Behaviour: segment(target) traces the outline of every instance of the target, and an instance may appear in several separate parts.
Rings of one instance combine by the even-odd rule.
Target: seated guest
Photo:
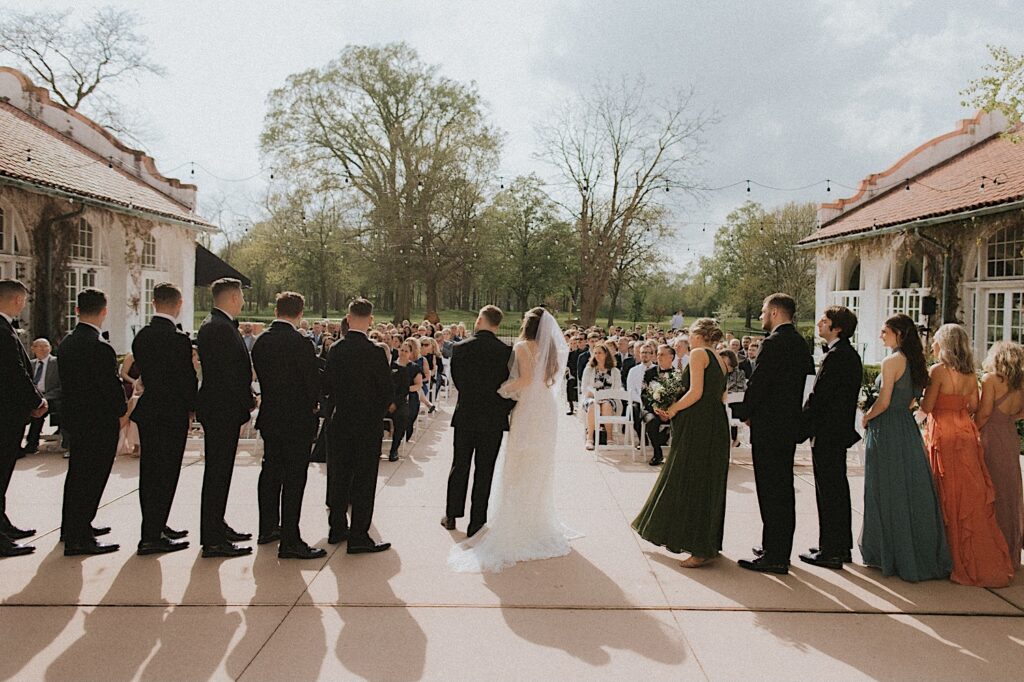
[[[645,373],[655,365],[656,348],[655,344],[649,342],[639,343],[640,362],[636,364],[629,370],[625,384],[631,401],[638,404],[642,404],[642,392]],[[639,427],[642,411],[642,407],[634,412],[634,419],[637,432],[639,435]]]
[[[686,336],[678,336],[673,345],[676,357],[676,368],[679,372],[685,369],[689,362],[689,354],[690,350],[689,341]]]
[[[247,351],[251,352],[256,339],[254,332],[254,327],[252,323],[244,322],[239,325],[239,329],[242,335],[243,341],[246,347]]]
[[[738,362],[746,358],[745,353],[742,347],[742,343],[740,339],[734,338],[727,343],[727,348],[737,356],[737,362]]]
[[[739,361],[735,352],[730,349],[724,351],[720,354],[725,361],[729,373],[726,378],[726,388],[727,394],[741,393],[746,391],[747,377],[739,366]],[[732,426],[730,430],[733,447],[739,446],[738,437],[738,427]],[[727,405],[731,416],[731,411],[734,404],[739,404],[743,400],[736,400],[735,403],[730,401]]]
[[[639,352],[640,346],[639,342],[634,342],[628,337],[624,337],[620,339],[619,346],[622,356],[622,360],[620,368],[622,384],[626,386],[630,370],[637,364],[638,360],[637,356]]]
[[[613,352],[608,344],[599,344],[594,347],[593,354],[583,374],[580,394],[583,399],[582,406],[587,419],[586,442],[586,449],[594,450],[595,415],[599,410],[602,415],[612,415],[618,412],[618,402],[612,399],[602,400],[599,405],[595,405],[595,391],[621,388],[621,374],[617,371]],[[611,425],[606,425],[606,433],[599,435],[603,445],[611,434]]]
[[[33,454],[38,452],[41,431],[47,415],[50,419],[50,425],[59,427],[59,409],[61,397],[61,386],[56,356],[52,355],[50,342],[44,338],[38,338],[32,343],[31,348],[34,358],[31,362],[31,370],[34,383],[39,391],[47,401],[48,411],[42,415],[31,418],[26,444],[22,450],[22,454]],[[62,431],[62,441],[64,435]]]
[[[739,366],[749,380],[756,366],[757,357],[761,346],[761,338],[752,338],[748,346],[747,351],[746,358],[740,361]]]
[[[652,445],[653,457],[648,463],[652,466],[660,465],[664,462],[662,449],[669,439],[671,431],[671,422],[662,421],[654,412],[655,407],[648,399],[642,398],[642,418],[646,426],[646,433],[647,441]],[[652,382],[675,371],[675,352],[672,346],[664,344],[658,347],[656,357],[657,365],[648,369],[644,374],[643,388],[645,388]]]

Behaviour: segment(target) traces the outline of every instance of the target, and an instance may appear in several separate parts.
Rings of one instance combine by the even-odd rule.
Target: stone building
[[[1003,134],[1007,122],[998,114],[979,113],[974,118],[963,120],[955,130],[925,142],[884,171],[864,178],[856,195],[819,207],[820,228],[800,243],[801,248],[813,249],[816,257],[816,308],[819,315],[827,305],[844,304],[858,313],[859,325],[855,343],[866,362],[878,363],[886,353],[877,335],[887,316],[905,312],[931,333],[946,320],[966,325],[974,341],[976,353],[981,357],[996,340],[1024,341],[1024,143],[1016,143]]]
[[[126,352],[135,333],[152,314],[151,293],[155,283],[169,280],[181,285],[185,301],[181,320],[186,330],[192,327],[197,234],[217,228],[195,214],[197,187],[160,175],[152,158],[123,144],[95,122],[51,100],[46,89],[34,86],[24,74],[9,68],[0,68],[0,277],[19,277],[31,287],[32,303],[21,320],[33,335],[58,339],[75,324],[74,303],[78,290],[92,285],[107,292],[110,302],[106,328],[117,352]]]

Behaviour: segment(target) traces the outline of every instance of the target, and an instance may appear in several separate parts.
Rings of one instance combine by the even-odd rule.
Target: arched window
[[[150,234],[145,236],[143,240],[142,259],[142,268],[156,269],[157,263],[156,241],[154,235]]]
[[[907,260],[904,265],[902,271],[900,284],[900,288],[905,288],[920,287],[922,282],[923,262],[919,259],[912,258]]]
[[[71,248],[71,258],[75,260],[88,261],[92,261],[94,257],[94,234],[92,226],[83,218],[76,220],[75,231],[75,238]]]
[[[1003,228],[992,235],[989,239],[987,245],[987,265],[986,270],[988,278],[1015,278],[1024,277],[1024,225],[1019,224]]]
[[[860,283],[861,277],[861,267],[860,262],[858,259],[851,268],[847,283],[847,290],[858,290],[862,287]]]

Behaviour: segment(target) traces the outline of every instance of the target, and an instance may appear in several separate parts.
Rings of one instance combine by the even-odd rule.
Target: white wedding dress
[[[555,461],[557,449],[557,422],[561,381],[548,386],[543,375],[549,353],[554,353],[561,378],[568,352],[553,316],[545,312],[537,342],[518,341],[514,349],[514,363],[510,378],[498,393],[518,400],[510,416],[510,428],[503,457],[499,457],[486,526],[474,537],[452,548],[448,561],[449,568],[458,572],[498,572],[518,562],[563,556],[571,553],[570,540],[581,536],[561,523],[555,510],[554,491]]]

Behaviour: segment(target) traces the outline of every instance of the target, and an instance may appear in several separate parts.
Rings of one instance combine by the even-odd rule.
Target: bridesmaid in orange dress
[[[930,369],[930,379],[920,409],[929,416],[926,435],[928,453],[945,523],[948,542],[953,561],[952,581],[963,584],[985,587],[1004,587],[1010,583],[1014,573],[1005,539],[996,521],[994,504],[995,492],[985,463],[978,430],[972,417],[979,405],[978,390],[969,338],[962,326],[946,323],[936,333],[932,352],[939,362]]]
[[[1024,544],[1024,490],[1022,486],[1020,456],[1021,452],[1021,439],[1016,427],[1016,421],[1024,418],[1024,347],[1016,343],[1003,341],[993,345],[983,364],[986,373],[983,378],[980,406],[974,418],[980,430],[986,463],[995,491],[995,509],[997,521],[1008,544],[1011,561],[1015,570],[1020,568],[1022,548]]]

